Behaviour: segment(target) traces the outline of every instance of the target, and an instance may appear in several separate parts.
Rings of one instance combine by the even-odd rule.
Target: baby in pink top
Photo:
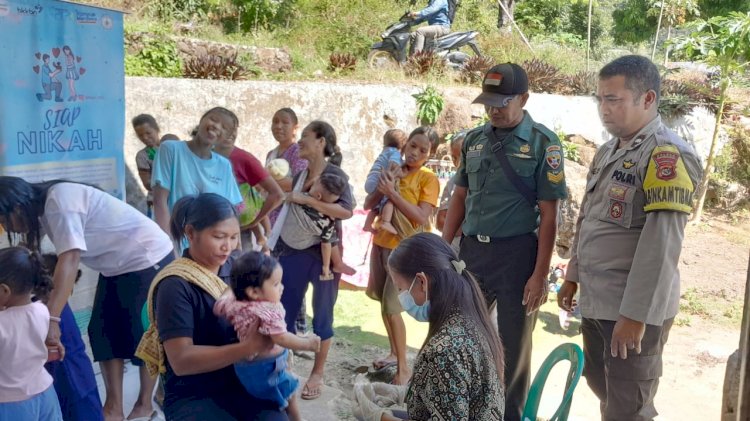
[[[306,337],[300,337],[287,331],[285,320],[285,311],[281,303],[281,297],[283,292],[282,275],[282,268],[275,259],[262,253],[250,251],[245,253],[234,261],[231,273],[231,289],[219,298],[214,306],[214,313],[229,320],[235,329],[240,340],[245,339],[255,328],[261,334],[270,336],[275,345],[271,351],[257,356],[248,356],[248,361],[241,361],[234,364],[235,372],[248,393],[258,398],[278,402],[281,409],[286,408],[289,418],[294,421],[301,420],[294,394],[299,384],[298,379],[287,370],[288,349],[318,352],[320,345],[320,338],[313,334]]]
[[[43,366],[50,355],[61,359],[64,355],[64,349],[61,344],[50,348],[45,344],[50,322],[50,314],[46,306],[40,301],[32,302],[32,295],[39,299],[45,299],[52,287],[52,280],[44,269],[39,255],[23,247],[11,247],[0,250],[0,325],[0,410],[0,419],[37,420],[62,421],[62,415],[52,378]],[[59,318],[51,322],[58,323]]]

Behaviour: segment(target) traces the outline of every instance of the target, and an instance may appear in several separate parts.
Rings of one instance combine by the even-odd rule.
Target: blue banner
[[[54,0],[0,0],[0,53],[2,60],[0,67],[0,174],[17,176],[32,182],[54,179],[68,179],[93,184],[120,198],[125,196],[125,168],[123,156],[125,101],[124,97],[123,38],[123,21],[121,12]]]

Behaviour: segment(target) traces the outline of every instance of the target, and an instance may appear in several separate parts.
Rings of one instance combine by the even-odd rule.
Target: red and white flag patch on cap
[[[503,75],[500,73],[491,73],[487,75],[486,76],[484,82],[485,85],[491,85],[498,86],[500,85],[503,78]]]

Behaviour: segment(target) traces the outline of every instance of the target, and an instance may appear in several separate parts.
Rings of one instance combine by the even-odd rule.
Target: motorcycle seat
[[[438,42],[443,43],[445,42],[450,43],[465,39],[468,40],[474,38],[479,33],[475,31],[465,31],[463,32],[453,32],[438,38],[437,39]]]

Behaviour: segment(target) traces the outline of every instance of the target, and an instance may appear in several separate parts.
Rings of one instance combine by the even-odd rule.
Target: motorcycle
[[[373,44],[367,58],[369,68],[381,68],[404,64],[411,52],[410,40],[411,28],[415,25],[415,21],[410,16],[408,10],[397,23],[391,24],[381,36],[382,41]],[[466,31],[464,32],[453,32],[440,37],[426,39],[424,50],[433,52],[440,57],[444,58],[448,67],[459,70],[471,56],[459,50],[467,45],[476,56],[482,56],[475,41],[479,33],[475,31]]]

